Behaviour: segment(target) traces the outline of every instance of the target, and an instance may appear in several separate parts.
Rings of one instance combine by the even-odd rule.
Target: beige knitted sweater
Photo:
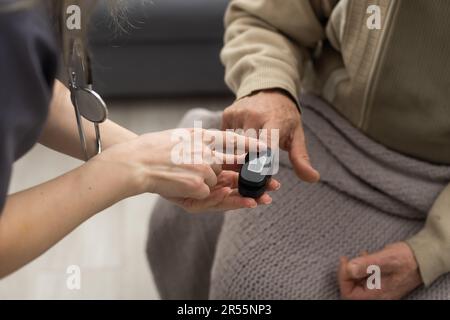
[[[450,1],[440,0],[231,0],[225,19],[226,27],[225,46],[222,52],[222,59],[226,67],[226,82],[239,98],[263,89],[276,88],[286,90],[296,101],[301,90],[319,95],[329,102],[355,126],[377,142],[411,157],[439,164],[450,164],[450,58]],[[415,253],[425,285],[429,285],[441,275],[450,271],[450,186],[443,190],[429,213],[424,229],[407,241]],[[380,24],[377,29],[378,17]]]

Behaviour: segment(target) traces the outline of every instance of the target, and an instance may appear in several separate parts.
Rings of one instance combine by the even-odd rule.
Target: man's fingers
[[[347,257],[345,256],[341,257],[340,257],[339,261],[338,278],[341,280],[347,280],[351,279],[347,272],[347,265],[349,261]]]
[[[379,252],[372,254],[358,257],[351,260],[348,265],[348,271],[351,276],[355,279],[362,279],[368,277],[369,274],[367,272],[368,268],[373,265],[378,266],[381,270],[381,274],[388,274],[396,270],[395,266],[392,265],[390,259],[388,257],[384,257],[382,253]]]
[[[230,190],[226,197],[220,205],[221,209],[224,210],[233,210],[241,208],[253,208],[257,207],[257,202],[255,199],[243,197],[240,195],[236,189],[232,189],[234,190]]]
[[[367,277],[367,275],[368,277],[366,264],[360,261],[354,262],[356,261],[351,261],[347,266],[347,270],[350,277],[355,280],[363,279]]]
[[[225,186],[234,189],[230,195],[230,197],[242,198],[237,189],[238,187],[238,183],[239,177],[238,173],[230,171],[223,171],[221,176],[219,178],[217,186]],[[272,203],[272,198],[268,193],[264,193],[261,197],[255,200],[257,204],[268,205]],[[272,178],[268,183],[266,187],[267,191],[274,191],[280,189],[281,185],[278,181]],[[253,200],[252,202],[251,204],[253,204]]]
[[[257,199],[256,200],[258,204],[267,205],[271,204],[273,200],[269,194],[268,193],[264,193],[262,196]]]
[[[243,208],[254,208],[257,206],[257,202],[253,199],[249,198],[244,198],[240,196],[236,196],[230,195],[223,204],[225,208],[225,210],[233,210]]]
[[[233,129],[233,126],[231,124],[231,117],[224,114],[222,117],[221,130],[222,131],[224,131],[228,129]]]
[[[269,191],[276,191],[280,189],[281,187],[281,183],[277,180],[273,178],[271,178],[268,183],[266,188],[268,192]]]
[[[268,205],[272,203],[272,199],[268,193],[265,193],[260,197],[256,199],[250,198],[245,198],[240,195],[237,189],[234,189],[230,195],[230,196],[243,199],[248,199],[248,201],[255,205],[250,208],[252,208],[256,207],[257,204],[266,205]]]
[[[224,131],[228,129],[233,129],[242,128],[244,119],[242,116],[235,115],[237,114],[233,112],[229,112],[230,108],[226,108],[222,116],[222,122],[221,127],[222,131]]]
[[[348,258],[346,257],[341,257],[338,272],[338,279],[341,295],[345,297],[345,296],[349,296],[352,292],[355,286],[355,282],[354,281],[348,274],[347,270]]]
[[[234,171],[224,170],[218,177],[217,187],[218,186],[225,186],[229,187],[233,189],[238,188],[239,175],[238,173]],[[277,180],[273,178],[271,178],[267,184],[266,189],[268,191],[276,191],[280,189],[281,187],[281,183]]]
[[[310,183],[318,182],[320,178],[319,172],[312,167],[308,153],[305,141],[303,130],[300,125],[295,131],[293,135],[290,147],[289,154],[290,160],[298,177],[302,180],[306,182],[312,182]]]
[[[219,189],[215,190],[206,198],[201,200],[197,199],[189,198],[168,198],[168,200],[174,202],[189,212],[193,213],[207,211],[205,210],[216,211],[223,211],[234,210],[242,208],[255,208],[258,204],[256,200],[251,198],[247,198],[240,196],[237,192],[237,190],[233,190],[228,187],[224,187]]]
[[[348,271],[348,266],[349,262],[347,257],[340,257],[340,263],[338,271],[338,279],[341,296],[344,299],[367,299],[370,297],[365,289],[365,287],[360,280],[352,278]]]
[[[248,202],[252,204],[255,205],[248,208],[252,208],[256,207],[257,204],[263,205],[267,205],[271,204],[273,200],[272,199],[268,193],[265,193],[260,197],[256,199],[250,198],[245,198],[240,195],[237,189],[234,189],[230,195],[230,196],[243,199],[247,199],[250,201]]]

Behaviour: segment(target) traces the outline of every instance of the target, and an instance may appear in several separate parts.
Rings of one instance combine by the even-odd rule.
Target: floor
[[[159,299],[145,256],[145,245],[150,214],[157,197],[153,195],[141,195],[121,202],[90,219],[43,255],[17,272],[0,281],[0,300],[5,299]],[[231,101],[227,98],[212,99],[214,98],[192,99],[185,98],[170,100],[125,101],[114,101],[110,103],[110,118],[122,125],[138,133],[162,130],[175,127],[185,112],[191,108],[201,107],[216,110],[222,109]],[[79,165],[78,161],[56,153],[38,145],[30,152],[16,163],[9,192],[14,192],[48,180]],[[66,272],[71,265],[79,266],[81,273],[81,286],[79,290],[69,290],[66,283],[69,276]]]

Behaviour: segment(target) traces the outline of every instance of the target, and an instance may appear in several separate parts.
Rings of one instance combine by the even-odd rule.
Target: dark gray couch
[[[215,95],[230,94],[223,81],[223,68],[220,62],[219,55],[223,39],[223,16],[229,0],[158,0],[146,1],[132,0],[128,2],[128,22],[124,25],[125,32],[116,26],[109,18],[104,4],[100,5],[95,14],[94,22],[90,29],[90,44],[93,55],[93,72],[95,88],[104,96],[111,97],[167,96],[186,95]]]

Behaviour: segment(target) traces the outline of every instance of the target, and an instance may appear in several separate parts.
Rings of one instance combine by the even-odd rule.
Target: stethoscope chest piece
[[[106,104],[99,94],[94,91],[90,82],[91,77],[89,60],[84,52],[82,42],[74,40],[72,46],[69,73],[70,80],[69,85],[71,96],[71,100],[74,107],[81,144],[86,160],[89,160],[92,156],[88,152],[86,135],[83,126],[82,117],[94,124],[96,139],[96,146],[95,155],[101,153],[102,149],[100,130],[100,124],[104,122],[108,117],[108,110]]]

